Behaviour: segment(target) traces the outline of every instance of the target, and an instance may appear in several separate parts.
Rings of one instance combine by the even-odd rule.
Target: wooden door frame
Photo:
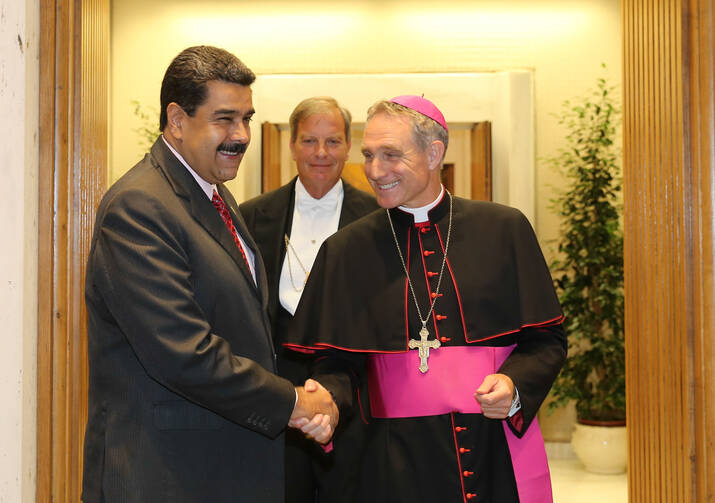
[[[624,205],[625,215],[626,363],[629,487],[629,502],[709,502],[715,499],[715,294],[713,239],[715,172],[715,42],[713,36],[715,10],[711,0],[691,0],[660,2],[623,0]]]
[[[76,502],[80,500],[82,467],[82,446],[87,413],[86,317],[84,299],[84,273],[96,208],[106,186],[107,166],[107,126],[109,34],[109,0],[40,0],[40,64],[39,133],[40,137],[39,166],[38,338],[37,489],[37,502],[61,501]]]
[[[261,150],[262,154],[261,163],[261,193],[265,193],[281,186],[281,157],[280,132],[278,126],[269,122],[264,122],[262,125],[262,141]]]
[[[492,155],[491,122],[487,121],[474,123],[470,132],[471,168],[471,195],[472,199],[477,200],[492,201]]]

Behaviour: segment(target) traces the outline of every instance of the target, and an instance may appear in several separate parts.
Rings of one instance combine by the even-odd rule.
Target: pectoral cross
[[[410,349],[418,348],[418,353],[420,360],[419,371],[425,374],[428,370],[428,361],[430,350],[430,348],[435,349],[439,348],[441,344],[439,340],[427,340],[429,332],[424,325],[419,333],[420,337],[419,341],[415,339],[410,339],[408,345]]]

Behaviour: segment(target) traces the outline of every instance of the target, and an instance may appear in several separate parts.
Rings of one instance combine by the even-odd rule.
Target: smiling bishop
[[[535,416],[566,358],[566,338],[561,325],[563,317],[543,255],[529,222],[519,210],[498,204],[455,197],[441,184],[440,170],[450,137],[444,115],[435,104],[421,96],[406,95],[375,103],[368,111],[362,146],[366,175],[382,208],[327,238],[316,258],[286,340],[286,347],[316,353],[315,374],[341,403],[353,402],[356,415],[367,422],[368,438],[364,451],[356,452],[354,464],[359,482],[353,501],[375,503],[392,501],[525,503],[551,501],[551,488],[544,445]],[[342,447],[340,427],[333,438],[336,452]],[[356,391],[365,385],[369,399]]]

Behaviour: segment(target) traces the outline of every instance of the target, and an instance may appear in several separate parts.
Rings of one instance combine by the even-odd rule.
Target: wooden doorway
[[[660,502],[715,502],[715,212],[715,4],[710,0],[651,2],[623,0],[624,64],[623,106],[624,112],[624,192],[625,214],[626,369],[629,483],[629,501],[633,503]]]
[[[37,502],[79,502],[81,490],[83,437],[87,414],[87,394],[88,368],[86,352],[86,316],[84,300],[84,273],[97,205],[106,188],[107,163],[107,122],[110,0],[40,0],[40,138],[39,167],[38,346]]]

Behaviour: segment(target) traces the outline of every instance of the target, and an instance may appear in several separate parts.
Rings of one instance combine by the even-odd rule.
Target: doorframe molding
[[[39,153],[38,276],[38,338],[37,501],[79,501],[81,492],[83,435],[87,414],[86,314],[84,300],[84,275],[96,207],[105,190],[108,164],[107,151],[109,40],[110,0],[40,0],[40,74],[39,121],[40,149]]]
[[[623,0],[624,194],[625,219],[626,365],[629,501],[635,503],[657,501],[673,502],[712,501],[715,493],[715,289],[714,274],[715,256],[713,248],[715,143],[715,80],[714,9],[711,0],[656,2]]]

